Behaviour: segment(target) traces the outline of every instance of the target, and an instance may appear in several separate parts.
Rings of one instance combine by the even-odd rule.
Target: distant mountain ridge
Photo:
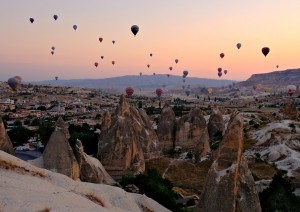
[[[58,80],[52,80],[35,82],[35,84],[47,84],[63,86],[81,87],[85,88],[100,89],[113,89],[122,90],[129,86],[140,89],[147,90],[151,90],[155,89],[164,85],[168,88],[174,89],[178,88],[179,90],[183,84],[187,85],[196,86],[214,87],[225,86],[229,85],[236,81],[232,80],[228,80],[222,79],[219,80],[215,79],[211,79],[191,77],[187,77],[185,84],[183,80],[182,76],[176,76],[171,74],[169,78],[167,75],[158,74],[156,75],[145,75],[139,76],[135,75],[131,75],[116,77],[100,79],[86,79]]]
[[[241,82],[238,83],[238,86],[244,87],[251,86],[259,84],[262,84],[264,88],[265,87],[275,88],[289,85],[291,84],[296,85],[300,85],[300,70],[299,68],[297,69],[289,69],[282,71],[276,71],[267,73],[259,74],[253,74],[248,80]]]

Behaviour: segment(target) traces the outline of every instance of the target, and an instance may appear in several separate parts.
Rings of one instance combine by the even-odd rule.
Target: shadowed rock
[[[213,163],[208,173],[203,193],[201,195],[199,203],[196,211],[233,211],[231,212],[239,211],[244,212],[261,211],[258,195],[255,186],[254,180],[249,170],[245,159],[242,155],[243,149],[243,121],[241,115],[236,112],[231,115],[227,130],[220,144],[220,145],[216,159]]]
[[[157,135],[161,146],[164,151],[167,150],[173,149],[174,147],[175,140],[176,120],[175,114],[172,108],[169,104],[165,104],[163,108],[158,122],[157,129]]]
[[[176,135],[175,146],[179,146],[186,150],[191,150],[194,152],[200,152],[201,156],[204,156],[209,150],[210,149],[209,144],[209,138],[206,123],[206,121],[200,109],[198,108],[194,108],[194,109],[190,111],[190,113],[180,118],[176,125]]]
[[[208,131],[210,140],[213,141],[221,139],[224,132],[225,126],[222,114],[219,110],[219,109],[215,107],[216,108],[212,108],[212,113],[210,116],[208,124]]]
[[[16,155],[15,154],[12,143],[8,135],[2,120],[0,117],[0,150],[1,150],[8,153],[12,155]]]
[[[116,183],[106,171],[100,162],[100,161],[95,158],[88,156],[84,151],[83,145],[82,144],[80,140],[77,140],[75,145],[74,152],[76,158],[79,165],[80,173],[80,177],[81,181],[85,182],[98,183],[104,184],[115,185]]]
[[[111,127],[107,130],[101,132],[98,145],[98,158],[104,166],[107,171],[114,179],[118,180],[120,176],[126,173],[129,174],[134,174],[143,173],[145,169],[145,157],[150,158],[155,155],[159,147],[156,136],[153,129],[150,127],[145,114],[141,117],[139,112],[134,108],[130,107],[124,96],[121,96],[119,104],[116,109],[114,117],[112,119]]]
[[[291,102],[289,102],[284,105],[282,113],[283,113],[283,118],[285,119],[298,120],[299,118],[299,112],[296,107],[295,103]]]
[[[57,120],[55,129],[50,138],[43,153],[43,157],[44,167],[49,170],[63,174],[72,178],[73,179],[79,179],[79,167],[75,157],[73,153],[72,149],[69,144],[68,139],[70,137],[67,126],[61,117]]]
[[[109,111],[105,111],[104,117],[102,121],[101,128],[102,132],[104,130],[107,130],[111,125],[111,115]]]

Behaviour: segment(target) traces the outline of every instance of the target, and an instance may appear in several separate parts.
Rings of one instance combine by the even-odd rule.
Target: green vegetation
[[[172,190],[173,186],[171,182],[167,179],[163,179],[160,175],[156,170],[157,169],[148,169],[146,173],[148,174],[140,174],[135,177],[129,176],[123,176],[122,181],[120,182],[122,186],[125,186],[129,184],[134,184],[139,188],[141,193],[144,193],[149,197],[155,200],[159,203],[172,211],[177,212],[175,211],[180,211],[179,207],[177,206],[175,201],[176,195],[174,191]]]
[[[28,139],[34,135],[34,132],[24,127],[20,126],[17,127],[12,129],[8,131],[8,135],[13,143],[16,144],[20,144],[27,143]]]
[[[284,173],[282,171],[274,175],[273,179],[269,187],[259,193],[259,196],[262,209],[263,212],[275,211],[294,212],[299,212],[300,210],[300,197],[298,197],[293,193],[295,189],[289,180],[283,177]]]

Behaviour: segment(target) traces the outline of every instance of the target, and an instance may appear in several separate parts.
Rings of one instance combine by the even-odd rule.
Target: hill
[[[140,89],[147,90],[152,90],[162,86],[162,85],[166,85],[166,87],[173,89],[180,88],[183,84],[183,80],[182,76],[169,75],[171,76],[167,78],[167,75],[158,74],[154,76],[152,75],[141,75],[143,76],[132,75],[116,77],[100,79],[83,79],[61,80],[52,80],[35,82],[34,84],[47,84],[63,86],[81,87],[85,88],[102,89],[108,89],[106,88],[121,90],[129,86]],[[209,79],[203,78],[187,77],[185,83],[186,85],[197,86],[213,87],[224,86],[229,85],[237,81],[229,80],[223,80]]]
[[[268,73],[258,74],[253,74],[248,80],[238,83],[238,86],[244,87],[251,86],[259,84],[262,84],[264,88],[265,87],[276,88],[289,85],[291,84],[295,85],[299,85],[300,83],[300,69],[287,69],[289,70],[280,71],[276,71]]]

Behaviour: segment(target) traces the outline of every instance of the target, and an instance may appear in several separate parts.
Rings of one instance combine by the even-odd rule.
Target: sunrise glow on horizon
[[[17,75],[22,76],[24,81],[50,80],[57,76],[63,79],[92,79],[128,75],[137,75],[141,72],[145,75],[160,74],[182,75],[182,70],[189,70],[189,77],[196,77],[217,79],[246,80],[253,74],[270,72],[288,69],[299,68],[300,42],[300,18],[299,13],[300,1],[292,0],[237,1],[233,0],[222,1],[186,0],[141,1],[135,0],[118,1],[92,0],[87,1],[71,0],[46,0],[42,1],[32,0],[25,1],[7,1],[1,5],[0,22],[1,29],[0,50],[0,80],[5,81],[10,77]],[[228,74],[219,78],[217,74],[218,67],[228,70]],[[130,30],[133,24],[139,25],[140,30],[135,37]],[[260,50],[266,46],[270,48],[270,53],[265,57]],[[55,46],[55,54],[51,55],[51,46]],[[236,46],[237,42],[243,44],[239,50]],[[57,20],[52,19],[54,14],[59,15]],[[78,27],[76,32],[72,27],[75,23]],[[33,24],[28,21],[31,17],[35,20]],[[219,53],[224,53],[225,57],[221,59]],[[99,63],[98,67],[93,66],[95,62]],[[175,59],[179,59],[179,63],[175,64]],[[99,37],[104,38],[100,44]],[[117,42],[112,45],[112,39]],[[116,65],[111,65],[114,60]],[[171,65],[173,70],[168,70]]]

